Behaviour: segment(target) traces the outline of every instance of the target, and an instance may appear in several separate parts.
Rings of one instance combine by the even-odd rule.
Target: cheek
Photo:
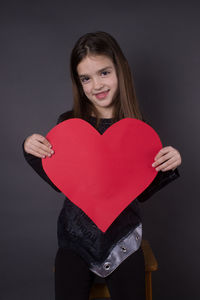
[[[89,94],[90,93],[90,89],[89,86],[82,86],[83,90],[85,94]]]
[[[112,81],[112,85],[114,89],[115,88],[117,91],[118,87],[118,81],[117,77],[114,77]]]

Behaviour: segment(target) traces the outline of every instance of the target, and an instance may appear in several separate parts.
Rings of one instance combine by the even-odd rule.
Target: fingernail
[[[52,149],[51,151],[52,155],[54,152]]]
[[[45,155],[41,156],[44,158],[45,158]]]

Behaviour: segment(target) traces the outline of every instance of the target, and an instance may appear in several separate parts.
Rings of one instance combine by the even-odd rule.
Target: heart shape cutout
[[[124,209],[140,194],[144,191],[153,180],[158,173],[152,166],[155,156],[162,147],[159,137],[152,127],[142,121],[131,118],[125,118],[113,124],[101,135],[90,123],[78,118],[71,118],[57,125],[48,133],[46,137],[50,142],[55,153],[49,158],[42,159],[42,165],[47,175],[56,186],[76,205],[86,213],[102,232],[105,232],[108,228]]]

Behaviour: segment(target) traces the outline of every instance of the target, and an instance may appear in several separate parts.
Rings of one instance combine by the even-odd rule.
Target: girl
[[[144,260],[141,248],[142,232],[142,225],[139,207],[139,202],[143,202],[159,189],[179,176],[177,168],[181,163],[181,157],[178,151],[169,145],[158,152],[152,165],[158,172],[156,177],[146,190],[135,199],[119,216],[112,224],[105,233],[102,233],[87,215],[66,197],[58,221],[58,242],[59,246],[55,261],[55,300],[88,300],[90,288],[95,274],[105,278],[113,300],[126,299],[145,300],[145,283]],[[136,98],[130,70],[128,63],[115,39],[105,32],[96,32],[84,35],[76,43],[71,54],[71,73],[74,101],[72,110],[64,113],[58,117],[58,123],[70,118],[82,118],[94,126],[101,134],[116,121],[127,117],[136,118],[142,120],[142,118]],[[23,144],[24,154],[27,161],[43,179],[47,181],[55,190],[59,192],[58,188],[52,183],[43,170],[41,159],[54,154],[53,147],[43,135],[33,134],[26,138]]]

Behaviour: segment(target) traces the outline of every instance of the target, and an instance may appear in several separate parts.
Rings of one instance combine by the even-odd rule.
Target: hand
[[[170,146],[169,146],[162,148],[157,154],[154,159],[156,161],[151,165],[156,168],[156,171],[163,171],[174,170],[175,168],[181,164],[181,156],[179,152],[174,148]]]
[[[41,158],[45,158],[47,156],[49,157],[55,152],[51,149],[52,147],[48,140],[43,136],[39,134],[34,134],[32,135],[27,137],[24,144],[24,148],[25,152],[29,153],[37,157]]]

